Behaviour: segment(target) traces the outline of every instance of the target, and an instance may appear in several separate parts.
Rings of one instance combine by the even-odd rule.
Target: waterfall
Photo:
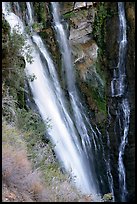
[[[93,166],[93,154],[91,146],[90,138],[92,138],[93,145],[96,152],[96,156],[97,154],[99,155],[100,154],[99,149],[102,144],[101,137],[103,136],[96,130],[94,130],[91,124],[85,114],[85,111],[80,98],[78,94],[75,82],[74,65],[71,54],[71,48],[69,44],[69,41],[67,37],[67,30],[64,28],[63,21],[61,18],[59,4],[58,2],[51,2],[53,19],[53,25],[56,35],[56,39],[59,45],[60,50],[62,58],[62,73],[64,73],[63,77],[65,78],[70,101],[72,110],[73,118],[75,122],[76,127],[82,142],[82,146],[85,153],[87,157],[87,163],[89,167],[89,180],[93,179],[92,180],[92,183],[94,183],[95,177],[96,176],[94,167]],[[87,126],[88,124],[89,131],[87,130]],[[102,152],[100,156],[102,155],[104,156]],[[104,160],[104,157],[101,159]],[[100,144],[101,141],[101,145]]]
[[[120,142],[119,149],[118,162],[119,182],[119,189],[121,200],[121,201],[125,201],[126,199],[127,194],[126,179],[126,174],[123,159],[125,148],[128,141],[128,135],[129,125],[130,119],[129,121],[130,115],[130,108],[128,100],[126,97],[127,92],[126,89],[126,57],[127,43],[126,26],[126,22],[124,6],[124,2],[118,2],[119,25],[119,52],[117,68],[115,70],[114,68],[113,78],[111,82],[111,87],[112,97],[117,97],[117,103],[118,101],[117,110],[117,119],[119,127],[119,132]]]
[[[108,108],[108,124],[106,128],[107,142],[107,154],[106,152],[107,158],[106,156],[107,163],[106,161],[107,167],[107,173],[109,185],[110,191],[112,193],[112,197],[113,201],[112,199],[113,203],[115,201],[114,190],[114,184],[113,177],[111,171],[112,171],[110,162],[111,162],[110,154],[111,152],[111,146],[110,142],[108,129],[110,125],[111,115],[109,111],[109,106]]]
[[[45,45],[39,35],[35,33],[32,29],[33,18],[31,5],[27,1],[27,10],[28,14],[27,21],[31,28],[32,32],[32,38],[25,32],[25,28],[24,24],[20,18],[10,11],[12,10],[7,11],[7,6],[9,6],[9,3],[3,2],[2,6],[3,8],[3,12],[12,29],[17,25],[19,25],[19,32],[26,36],[26,44],[31,46],[32,50],[31,54],[33,58],[33,62],[30,64],[26,61],[26,57],[25,55],[26,66],[25,71],[27,76],[31,75],[35,75],[35,79],[33,81],[29,81],[29,83],[33,96],[35,102],[44,121],[48,118],[52,121],[51,122],[52,128],[48,130],[49,135],[58,159],[63,167],[65,167],[66,171],[70,173],[75,184],[83,193],[90,194],[94,197],[99,192],[96,179],[96,175],[94,171],[94,162],[91,163],[93,157],[91,149],[91,141],[96,137],[95,130],[91,127],[90,131],[91,135],[89,136],[87,128],[85,122],[89,123],[88,119],[83,111],[84,110],[76,91],[73,70],[72,61],[70,58],[69,47],[64,48],[65,45],[68,46],[68,42],[66,40],[66,34],[64,34],[64,30],[60,21],[61,20],[57,21],[56,25],[59,29],[62,29],[63,36],[62,38],[64,43],[62,45],[62,49],[67,51],[67,63],[65,65],[65,54],[63,57],[64,65],[68,68],[66,77],[71,106],[73,111],[73,115],[71,115],[66,106],[66,100],[64,96],[63,90],[61,88],[56,70],[56,67]]]
[[[128,101],[125,97],[125,99],[123,99],[121,105],[121,109],[123,113],[122,115],[123,117],[122,116],[123,124],[123,134],[121,138],[121,142],[119,148],[119,154],[118,163],[119,179],[119,188],[121,192],[121,200],[124,201],[125,201],[127,194],[128,194],[126,184],[126,178],[125,169],[123,161],[123,158],[125,147],[128,141],[128,135],[129,125],[130,119],[129,121],[130,115],[130,110]]]
[[[105,188],[106,184],[109,186],[108,190],[112,193],[114,202],[114,179],[111,173],[110,155],[111,151],[109,135],[108,131],[106,129],[107,151],[105,152],[101,133],[97,127],[92,125],[92,123],[89,119],[84,106],[77,89],[75,82],[74,64],[71,54],[71,49],[68,38],[63,19],[61,18],[59,4],[58,2],[51,2],[51,15],[53,19],[52,25],[56,40],[59,46],[59,51],[61,55],[62,65],[62,74],[61,79],[65,81],[65,87],[68,97],[66,98],[64,91],[60,82],[57,70],[57,66],[53,60],[51,55],[45,44],[41,38],[33,29],[34,17],[33,6],[33,2],[26,2],[26,19],[24,23],[21,17],[20,11],[21,12],[18,2],[13,2],[16,8],[17,16],[11,10],[10,4],[7,2],[3,2],[2,5],[3,12],[11,28],[11,35],[14,28],[19,26],[18,32],[24,35],[26,39],[26,45],[29,45],[32,49],[33,62],[31,64],[27,62],[25,53],[24,56],[26,63],[25,72],[27,76],[35,75],[35,79],[32,81],[28,81],[34,100],[38,108],[40,114],[44,122],[49,118],[52,126],[47,132],[54,147],[54,150],[61,166],[70,174],[73,182],[83,194],[91,194],[95,200],[99,199],[95,196],[101,192],[101,188]],[[126,81],[126,51],[127,47],[126,22],[124,7],[124,2],[118,2],[119,26],[119,48],[118,63],[113,72],[113,78],[111,82],[111,87],[112,99],[117,100],[117,114],[116,121],[119,131],[119,140],[120,142],[118,150],[118,168],[119,188],[120,200],[125,201],[128,193],[126,183],[126,173],[124,163],[124,154],[127,142],[128,142],[128,135],[130,119],[130,106],[127,98]],[[26,33],[25,24],[30,27],[31,32],[31,36]],[[108,109],[108,116],[111,117],[110,114]],[[104,176],[106,180],[104,181]]]
[[[125,81],[126,75],[125,71],[126,61],[126,51],[127,45],[126,28],[126,20],[125,15],[123,2],[118,2],[118,6],[119,22],[120,33],[119,34],[119,42],[120,40],[119,47],[119,52],[118,63],[116,68],[114,68],[113,79],[111,82],[111,86],[112,96],[115,97],[124,95],[125,91]]]

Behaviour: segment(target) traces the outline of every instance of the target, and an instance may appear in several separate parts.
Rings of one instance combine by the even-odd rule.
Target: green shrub
[[[101,49],[104,49],[104,36],[106,31],[105,22],[106,24],[106,19],[108,16],[108,14],[106,6],[104,2],[100,2],[98,5],[97,13],[96,14],[94,23],[93,28],[93,35],[98,45]]]
[[[75,17],[76,15],[75,11],[73,11],[63,14],[63,18],[66,19],[68,19],[72,17]]]
[[[18,128],[23,130],[24,131],[28,132],[28,134],[26,136],[26,140],[29,141],[29,145],[33,145],[35,144],[37,140],[41,140],[44,136],[45,135],[45,131],[50,127],[50,121],[51,120],[47,119],[46,123],[43,122],[39,114],[33,111],[34,110],[17,109],[17,121],[16,121]]]

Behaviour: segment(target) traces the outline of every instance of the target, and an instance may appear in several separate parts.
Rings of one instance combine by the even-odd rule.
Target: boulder
[[[76,2],[74,6],[74,10],[81,8],[86,7],[86,2]]]

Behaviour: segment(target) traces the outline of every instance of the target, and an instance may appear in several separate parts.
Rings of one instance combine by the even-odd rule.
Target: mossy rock
[[[60,2],[61,11],[60,9],[61,14],[64,14],[72,11],[74,6],[74,2]]]
[[[113,196],[112,198],[112,193],[106,193],[108,194],[104,194],[103,199],[105,202],[112,200]]]

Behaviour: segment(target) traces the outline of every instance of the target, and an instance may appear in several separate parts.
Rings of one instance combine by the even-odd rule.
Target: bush
[[[96,14],[94,23],[93,28],[93,35],[100,49],[101,48],[103,51],[104,49],[105,44],[104,41],[104,37],[106,30],[106,25],[105,27],[106,22],[106,18],[109,16],[104,2],[100,2],[98,5],[97,14]]]
[[[38,142],[36,141],[42,141],[40,140],[44,139],[46,130],[49,128],[50,128],[50,121],[51,120],[47,119],[46,123],[44,123],[39,114],[32,110],[19,109],[19,107],[16,112],[17,112],[17,119],[16,123],[18,127],[18,128],[27,133],[25,138],[30,146],[34,146],[33,145]]]
[[[49,201],[50,196],[45,192],[48,192],[43,185],[39,175],[36,170],[33,172],[32,170],[30,161],[28,161],[26,151],[22,150],[22,151],[14,149],[10,146],[9,145],[7,149],[6,146],[3,146],[2,167],[2,177],[3,181],[10,189],[14,189],[15,187],[23,196],[23,194],[27,194],[29,198],[33,199],[35,201]]]
[[[23,140],[24,136],[18,129],[11,125],[7,125],[7,123],[3,120],[2,149],[2,174],[3,186],[7,186],[8,190],[13,193],[8,193],[8,199],[11,201],[19,201],[24,202],[28,201],[37,202],[55,202],[70,201],[74,201],[79,199],[79,194],[68,181],[66,175],[62,174],[59,169],[58,165],[54,159],[53,153],[48,143],[45,147],[36,149],[36,159],[38,162],[37,171],[36,168],[32,168],[32,164],[28,159],[29,154],[28,150],[26,146],[27,143]],[[3,191],[3,201],[6,195]],[[42,160],[39,161],[39,155],[41,155]],[[50,159],[52,156],[52,160]],[[40,150],[43,149],[43,151]],[[40,140],[39,143],[40,145]]]

